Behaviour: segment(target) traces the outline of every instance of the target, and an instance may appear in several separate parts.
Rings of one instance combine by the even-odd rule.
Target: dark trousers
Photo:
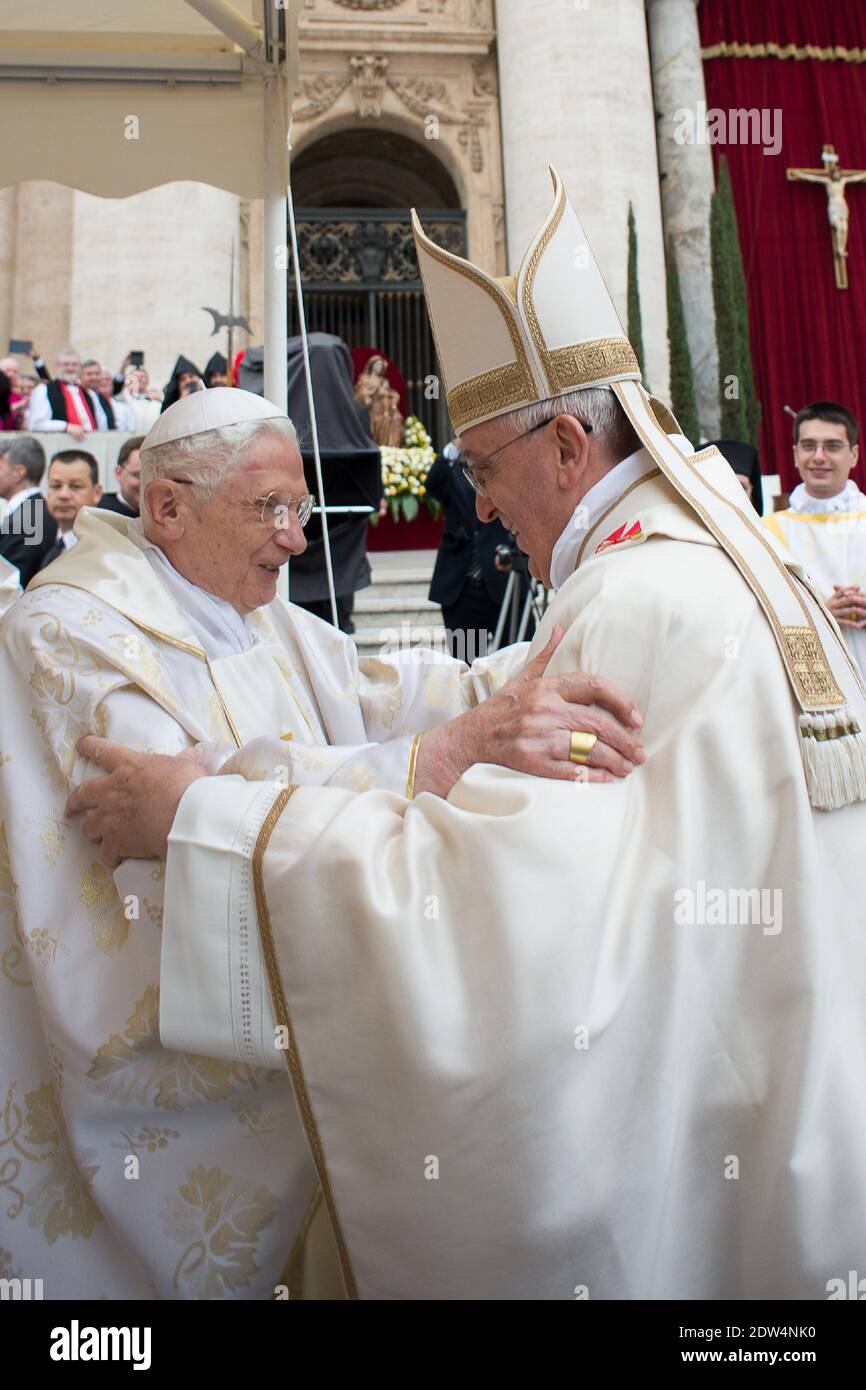
[[[355,626],[352,620],[352,615],[354,604],[354,593],[342,595],[336,595],[336,601],[339,627],[343,632],[351,634],[355,631]],[[330,599],[304,600],[296,604],[312,614],[330,623],[332,622],[332,615]]]
[[[488,647],[488,636],[492,636],[499,618],[500,605],[488,595],[486,587],[468,582],[464,588],[457,602],[442,609],[445,625],[448,630],[452,655],[470,664],[476,658],[484,655]]]

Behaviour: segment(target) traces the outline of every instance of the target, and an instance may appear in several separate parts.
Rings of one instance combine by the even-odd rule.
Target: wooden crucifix
[[[849,210],[845,195],[845,188],[848,184],[866,181],[866,170],[840,170],[838,156],[833,144],[824,144],[822,151],[823,169],[797,168],[787,168],[788,181],[802,181],[821,184],[825,187],[828,201],[827,213],[832,235],[835,279],[837,289],[848,289],[847,263],[848,253],[847,249],[849,220]]]

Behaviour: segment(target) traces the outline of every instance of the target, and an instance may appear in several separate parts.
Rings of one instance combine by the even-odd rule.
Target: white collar
[[[866,509],[866,498],[859,490],[853,480],[848,478],[844,488],[832,497],[816,498],[809,494],[804,483],[799,484],[790,495],[789,508],[795,511],[808,514],[830,514],[851,511],[860,511]]]
[[[249,650],[255,644],[249,615],[241,615],[227,602],[191,582],[174,567],[162,550],[145,536],[141,519],[131,519],[127,527],[127,536],[145,555],[155,573],[165,586],[208,657],[215,659]]]
[[[585,535],[611,503],[616,501],[630,484],[637,480],[653,466],[652,459],[642,447],[608,471],[582,498],[555,544],[551,556],[551,587],[559,589],[574,571],[579,549]],[[693,452],[691,444],[682,436],[673,436],[678,448],[689,454]]]
[[[7,502],[6,511],[7,516],[13,511],[19,507],[29,498],[33,496],[40,495],[40,487],[28,487],[18,492]]]

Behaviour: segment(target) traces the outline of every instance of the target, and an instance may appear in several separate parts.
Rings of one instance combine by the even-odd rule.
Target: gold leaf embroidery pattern
[[[124,1035],[112,1034],[98,1050],[87,1073],[109,1099],[124,1103],[145,1104],[176,1112],[196,1103],[224,1100],[242,1088],[259,1086],[284,1079],[284,1073],[276,1069],[268,1070],[188,1053],[170,1052],[162,1047],[159,1035],[159,987],[153,984],[148,986],[127,1021]]]
[[[128,937],[129,926],[110,871],[101,862],[93,862],[88,870],[82,873],[79,879],[79,898],[89,917],[91,930],[98,948],[107,955],[123,947]]]
[[[62,855],[65,842],[64,827],[64,822],[55,817],[46,816],[39,818],[42,827],[38,834],[39,841],[49,869],[53,869],[58,858]]]
[[[280,1122],[280,1116],[278,1112],[271,1112],[265,1113],[262,1106],[248,1101],[232,1102],[229,1108],[237,1118],[239,1123],[246,1131],[245,1137],[253,1138],[261,1147],[267,1148],[266,1139],[275,1132]]]
[[[5,947],[0,958],[0,970],[5,978],[13,984],[23,986],[32,985],[26,954],[26,945],[21,929],[17,911],[17,887],[12,876],[5,823],[0,822],[0,910],[8,925],[15,940]]]
[[[137,1155],[143,1151],[151,1154],[167,1147],[169,1139],[180,1136],[180,1131],[172,1128],[149,1126],[142,1126],[133,1132],[128,1129],[121,1131],[121,1139],[123,1143],[114,1142],[113,1147],[127,1152],[131,1151]]]
[[[0,1187],[6,1188],[14,1198],[5,1211],[9,1219],[16,1219],[27,1208],[29,1226],[40,1227],[47,1243],[52,1245],[62,1236],[90,1238],[96,1223],[103,1217],[91,1194],[91,1184],[98,1170],[93,1150],[84,1151],[79,1165],[75,1162],[55,1090],[51,1082],[47,1081],[24,1096],[24,1110],[15,1100],[16,1082],[9,1086],[3,1112],[3,1134],[0,1138],[0,1151],[8,1147],[10,1151],[0,1166]],[[21,1180],[23,1161],[48,1164],[41,1180],[26,1192]]]
[[[439,669],[434,665],[424,673],[423,679],[424,691],[424,698],[429,706],[436,709],[448,709],[457,714],[464,709],[464,701],[460,687],[450,669]]]
[[[278,1210],[277,1198],[264,1186],[200,1164],[186,1172],[186,1181],[179,1186],[177,1197],[166,1199],[162,1211],[162,1224],[166,1234],[186,1246],[175,1267],[173,1284],[184,1296],[205,1299],[224,1297],[238,1288],[248,1286],[258,1269],[254,1255],[262,1232],[271,1224]]]

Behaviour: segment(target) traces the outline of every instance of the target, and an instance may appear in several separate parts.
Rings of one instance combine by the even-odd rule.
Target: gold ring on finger
[[[570,736],[570,743],[569,760],[574,764],[585,765],[591,752],[598,740],[595,734],[582,731],[573,731]]]

